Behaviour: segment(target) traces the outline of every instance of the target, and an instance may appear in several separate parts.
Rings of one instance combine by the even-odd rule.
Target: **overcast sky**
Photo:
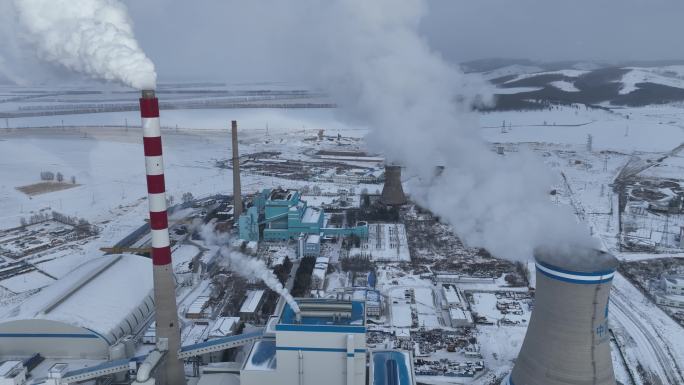
[[[519,58],[547,61],[570,60],[652,60],[684,58],[682,39],[684,35],[684,0],[427,0],[428,6],[419,28],[431,47],[452,63],[492,57]],[[129,7],[139,41],[156,65],[161,80],[227,80],[232,81],[291,80],[293,56],[306,56],[307,34],[320,34],[326,31],[307,30],[307,9],[297,0],[268,1],[256,0],[123,0]],[[37,62],[33,49],[23,44],[7,0],[0,1],[0,74],[35,79],[65,75],[63,71]]]

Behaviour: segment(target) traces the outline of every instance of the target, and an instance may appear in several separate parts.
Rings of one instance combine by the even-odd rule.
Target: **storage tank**
[[[508,381],[509,385],[616,385],[611,358],[607,320],[609,311],[608,304],[612,280],[617,266],[617,260],[610,254],[592,249],[578,248],[570,252],[540,249],[535,252],[536,266],[536,295],[535,306],[521,350]]]

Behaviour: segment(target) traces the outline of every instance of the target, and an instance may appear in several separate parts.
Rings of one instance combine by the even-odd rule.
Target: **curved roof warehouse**
[[[0,321],[0,358],[13,358],[27,357],[37,353],[49,358],[72,358],[107,359],[109,346],[125,335],[132,334],[145,327],[154,311],[152,272],[152,264],[149,259],[134,255],[108,255],[91,260],[3,315]]]

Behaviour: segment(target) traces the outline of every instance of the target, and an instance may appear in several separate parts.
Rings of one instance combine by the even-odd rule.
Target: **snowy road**
[[[621,274],[616,274],[610,300],[611,306],[611,318],[614,328],[633,342],[627,346],[628,361],[637,360],[647,370],[652,372],[660,378],[663,383],[672,384],[684,384],[684,377],[679,366],[684,360],[684,330],[653,304],[635,288]]]

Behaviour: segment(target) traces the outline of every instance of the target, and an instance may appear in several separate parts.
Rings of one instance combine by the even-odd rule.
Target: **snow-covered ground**
[[[587,135],[592,135],[594,151],[609,150],[630,153],[635,151],[642,152],[662,152],[669,151],[684,141],[684,109],[673,107],[655,107],[620,110],[618,114],[599,110],[569,107],[555,107],[551,110],[520,112],[511,111],[482,114],[480,120],[483,136],[487,141],[506,143],[525,143],[534,142],[539,143],[579,145],[587,143]],[[501,128],[503,122],[507,122],[505,132]]]
[[[571,82],[562,80],[560,81],[556,81],[549,83],[551,85],[563,91],[570,92],[577,92],[580,90]]]
[[[619,92],[621,94],[627,94],[638,89],[638,83],[653,83],[673,87],[684,88],[684,72],[682,66],[669,66],[671,67],[659,68],[630,68],[629,72],[625,73],[622,77],[621,81],[623,85]]]

